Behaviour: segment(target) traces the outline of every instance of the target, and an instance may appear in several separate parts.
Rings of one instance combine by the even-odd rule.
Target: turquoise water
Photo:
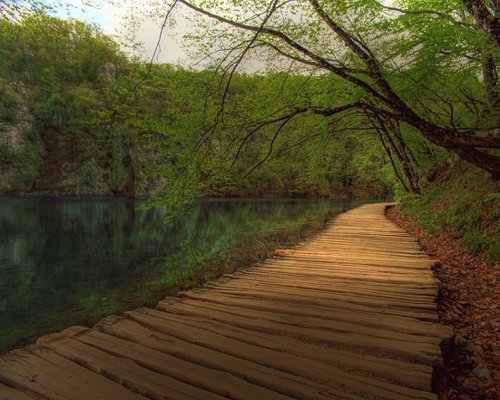
[[[227,200],[206,199],[198,201],[187,216],[176,220],[172,226],[163,225],[164,211],[159,208],[143,211],[138,210],[139,200],[96,198],[0,198],[0,354],[8,350],[34,341],[38,336],[78,324],[92,324],[105,315],[119,312],[159,300],[163,296],[174,293],[180,288],[178,283],[203,278],[204,269],[210,266],[211,274],[225,271],[216,263],[227,255],[241,254],[241,261],[265,238],[266,245],[278,247],[294,232],[307,225],[319,225],[327,219],[360,203],[350,201],[312,200]]]

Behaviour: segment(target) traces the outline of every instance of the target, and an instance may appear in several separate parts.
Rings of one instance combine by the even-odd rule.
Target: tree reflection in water
[[[170,226],[163,225],[164,210],[158,208],[147,211],[138,211],[139,200],[95,198],[0,198],[0,353],[35,340],[38,336],[76,324],[90,324],[105,316],[159,300],[162,296],[174,294],[178,290],[227,270],[229,262],[233,264],[244,261],[242,255],[253,252],[260,239],[266,238],[265,244],[269,248],[279,245],[276,240],[290,239],[307,226],[315,225],[361,202],[321,200],[233,200],[204,199],[196,202],[189,215],[178,219]],[[237,259],[230,254],[239,254]]]

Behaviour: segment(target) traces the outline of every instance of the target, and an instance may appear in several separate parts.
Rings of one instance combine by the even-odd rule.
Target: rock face
[[[2,145],[13,151],[19,151],[23,146],[23,133],[31,128],[32,122],[27,106],[24,103],[22,97],[25,96],[25,90],[23,85],[9,86],[0,82],[0,91],[10,104],[8,104],[15,107],[15,115],[11,116],[10,120],[11,124],[8,123],[9,121],[8,117],[6,123],[1,123],[0,128],[2,132],[0,138]]]
[[[26,100],[27,96],[25,87],[18,83],[10,84],[0,81],[0,106],[1,110],[0,127],[0,193],[7,193],[13,190],[29,190],[33,185],[38,174],[38,170],[44,155],[43,145],[34,125],[34,121],[30,113]]]
[[[102,86],[109,86],[113,84],[115,80],[116,68],[114,64],[110,62],[107,62],[99,67],[98,70],[98,79]]]
[[[163,162],[162,152],[148,149],[148,143],[141,139],[129,144],[125,139],[126,134],[118,130],[99,140],[93,139],[91,133],[86,137],[73,139],[72,131],[63,132],[56,126],[48,126],[38,123],[28,107],[30,100],[30,93],[23,85],[0,80],[0,194],[17,195],[29,194],[79,196],[86,195],[143,197],[163,183],[147,174],[148,169]],[[112,84],[116,68],[112,63],[106,63],[99,70],[101,83]]]
[[[48,195],[79,196],[85,195],[142,197],[158,187],[159,182],[147,175],[146,170],[154,164],[162,162],[161,152],[148,150],[148,145],[140,138],[132,143],[125,141],[126,129],[106,132],[79,131],[71,126],[71,121],[63,121],[59,123],[48,123],[38,120],[28,106],[34,103],[32,90],[19,83],[0,80],[0,194],[15,195],[31,194]],[[99,68],[98,83],[104,87],[114,83],[116,68],[109,62]]]
[[[81,195],[121,196],[133,197],[144,196],[157,187],[157,183],[146,175],[145,171],[158,157],[152,154],[140,140],[133,143],[126,142],[127,131],[120,131],[95,133],[90,131],[81,131],[71,126],[71,121],[62,121],[65,123],[50,124],[40,120],[31,109],[38,94],[36,88],[26,87],[20,83],[0,79],[0,195],[20,195],[27,194],[76,196]],[[109,62],[99,67],[97,83],[103,87],[114,84],[116,68]]]

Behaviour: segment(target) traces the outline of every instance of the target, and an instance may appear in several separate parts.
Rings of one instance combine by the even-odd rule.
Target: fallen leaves
[[[473,256],[461,248],[461,240],[451,232],[445,232],[436,236],[421,228],[408,218],[401,215],[394,207],[387,211],[388,218],[417,237],[423,249],[433,258],[439,259],[434,268],[434,273],[440,281],[440,292],[438,300],[440,319],[441,323],[453,326],[456,337],[444,353],[444,372],[437,383],[441,400],[500,400],[500,265],[488,265],[484,256]]]

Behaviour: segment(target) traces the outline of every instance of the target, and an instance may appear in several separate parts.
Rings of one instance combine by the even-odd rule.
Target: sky
[[[140,56],[145,60],[150,60],[152,56],[160,34],[163,17],[173,0],[43,0],[52,3],[56,2],[63,4],[58,6],[55,14],[60,18],[71,17],[98,24],[105,33],[125,37],[119,33],[123,28],[127,28],[131,25],[129,21],[124,22],[124,17],[136,13],[142,20],[133,35],[134,39],[143,43],[143,52]],[[194,32],[194,26],[185,16],[192,11],[178,3],[172,15],[176,22],[173,26],[168,26],[163,32],[159,53],[155,57],[155,62],[179,64],[185,67],[200,67],[199,61],[188,58],[187,50],[183,45],[183,38],[185,34]],[[258,71],[264,68],[265,62],[254,57],[247,57],[240,67],[243,71],[252,72]],[[151,10],[154,4],[161,4],[154,13],[158,17],[144,19],[144,11]],[[386,4],[392,4],[393,0],[380,0]]]
[[[54,14],[58,17],[63,18],[70,17],[99,25],[104,32],[110,35],[124,36],[119,31],[124,27],[130,27],[129,21],[124,23],[124,18],[135,7],[137,13],[143,21],[133,35],[135,40],[143,43],[143,52],[140,57],[147,61],[151,60],[159,37],[164,16],[173,0],[43,0],[47,3],[58,4]],[[178,3],[171,16],[176,23],[168,27],[163,31],[160,46],[160,51],[155,55],[154,62],[176,64],[184,67],[203,68],[206,62],[191,58],[188,54],[183,38],[186,33],[195,33],[195,28],[186,16],[194,11],[192,11]],[[265,62],[249,56],[239,65],[239,70],[247,72],[256,72],[265,69]],[[157,18],[145,18],[143,10],[153,10],[153,4],[165,4],[154,12]]]
[[[141,1],[127,0],[122,1],[123,5],[114,5],[107,1],[90,0],[63,0],[64,6],[59,5],[56,10],[55,15],[61,18],[71,17],[99,25],[104,32],[111,35],[117,35],[122,27],[126,25],[122,22],[125,15],[130,12],[130,7],[141,3]],[[157,62],[165,62],[177,64],[190,65],[186,52],[182,45],[182,41],[183,35],[191,30],[189,23],[183,16],[185,10],[179,9],[175,11],[176,21],[175,27],[167,27],[163,32],[160,51],[157,57]],[[144,51],[143,58],[149,60],[152,55],[160,34],[162,19],[159,11],[160,18],[150,18],[143,21],[134,36],[144,44]],[[169,2],[165,1],[165,12]],[[97,7],[92,7],[85,3],[90,3]],[[146,4],[148,0],[143,0]]]

